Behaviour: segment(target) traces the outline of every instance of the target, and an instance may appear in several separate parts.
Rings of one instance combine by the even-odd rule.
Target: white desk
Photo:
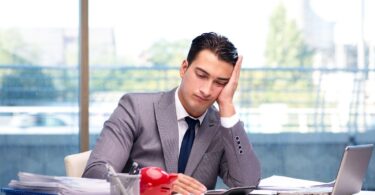
[[[357,195],[375,195],[375,191],[361,191],[360,193],[354,194]]]
[[[253,194],[258,195],[274,195],[278,193],[270,191],[267,192],[267,190],[256,190],[249,194],[249,195]],[[353,195],[375,195],[375,191],[362,191],[356,194]],[[297,194],[300,195],[302,194]]]

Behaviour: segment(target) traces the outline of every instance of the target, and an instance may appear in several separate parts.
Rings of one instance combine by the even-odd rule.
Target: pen
[[[139,174],[140,168],[138,163],[137,162],[133,162],[131,167],[129,171],[129,175],[134,175]]]
[[[117,174],[113,168],[108,162],[106,165],[106,169],[107,168],[109,175],[111,175],[114,179],[114,180],[117,184],[119,187],[120,191],[122,195],[127,195],[127,194],[126,190],[122,183]]]
[[[129,171],[129,175],[138,175],[140,171],[140,167],[138,163],[137,162],[133,162],[131,167]],[[132,186],[133,186],[136,180],[137,179],[131,179],[127,185],[127,187]]]

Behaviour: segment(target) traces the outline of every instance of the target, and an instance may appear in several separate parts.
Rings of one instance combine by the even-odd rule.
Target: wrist
[[[227,103],[225,104],[219,104],[219,109],[220,117],[230,117],[236,114],[235,108],[233,104],[234,103]]]

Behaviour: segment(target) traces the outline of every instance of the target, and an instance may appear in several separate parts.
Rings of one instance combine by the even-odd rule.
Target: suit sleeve
[[[106,162],[113,166],[116,172],[122,172],[123,169],[127,161],[128,161],[133,142],[136,136],[136,120],[137,118],[135,110],[135,102],[126,94],[120,101],[117,107],[114,111],[110,117],[104,124],[103,129],[90,156],[82,177],[103,179],[107,179],[107,171],[105,166]]]
[[[260,164],[254,152],[247,135],[243,127],[243,123],[239,121],[231,128],[227,128],[221,127],[222,132],[223,136],[222,137],[224,145],[224,154],[221,160],[220,171],[220,175],[226,185],[230,187],[247,186],[257,186],[260,180],[261,176]]]

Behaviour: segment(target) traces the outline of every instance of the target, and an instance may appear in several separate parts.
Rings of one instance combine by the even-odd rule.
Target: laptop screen
[[[336,181],[333,190],[332,195],[347,195],[356,193],[361,190],[364,177],[367,171],[368,166],[371,156],[373,148],[372,143],[367,145],[347,146],[345,150],[336,179]]]

